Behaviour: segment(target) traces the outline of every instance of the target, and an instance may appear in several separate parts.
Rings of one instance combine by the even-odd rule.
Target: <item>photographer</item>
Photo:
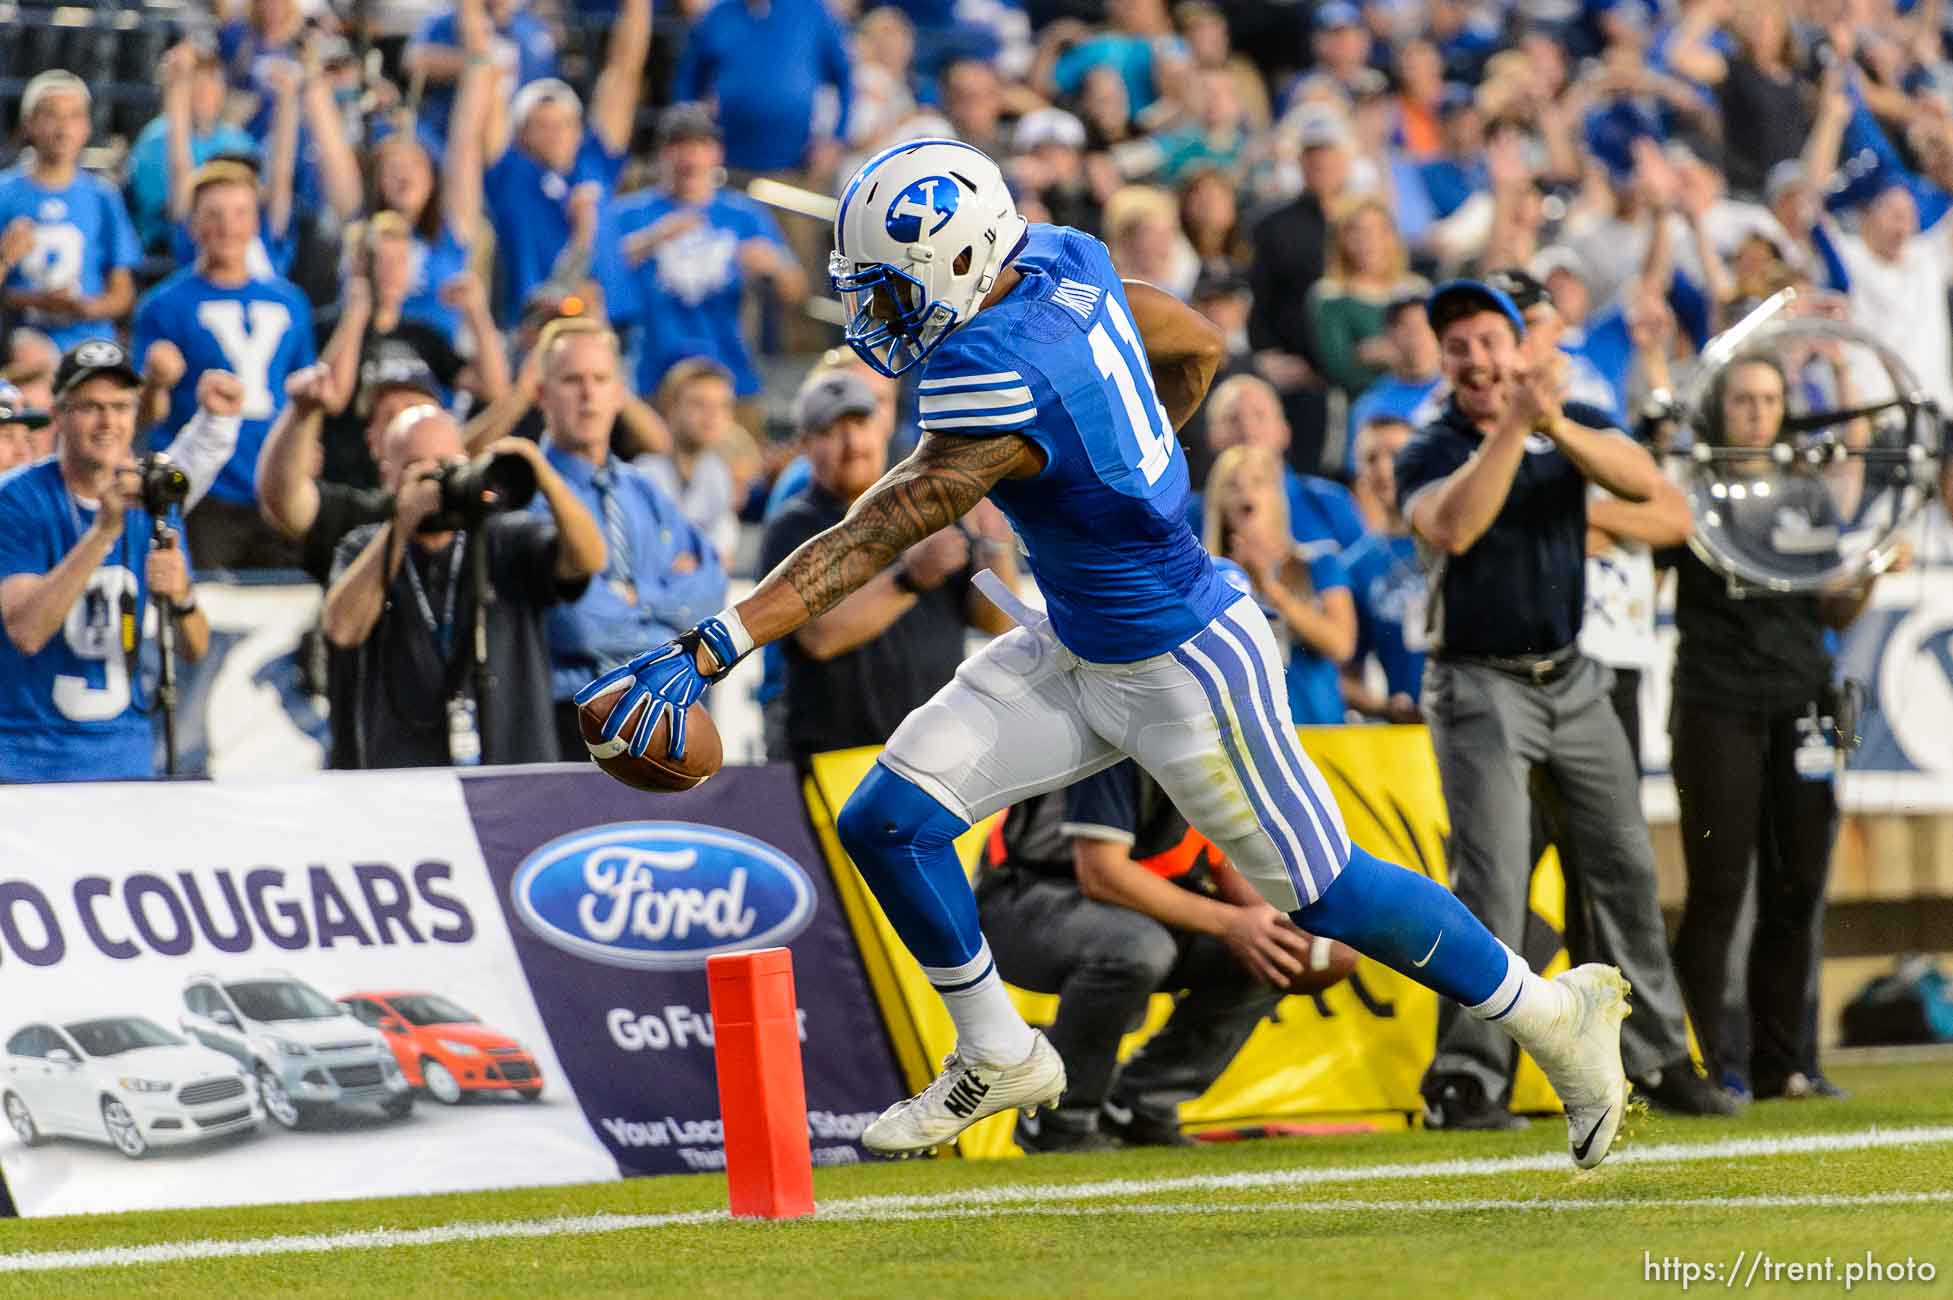
[[[601,529],[533,443],[510,438],[494,446],[490,481],[500,513],[482,513],[481,463],[462,460],[461,428],[447,413],[424,404],[406,409],[387,430],[381,467],[383,486],[396,495],[392,520],[352,531],[338,546],[323,615],[325,635],[333,647],[358,651],[350,736],[357,765],[366,768],[555,761],[560,757],[551,704],[545,609],[559,601],[576,600],[607,561]],[[532,476],[548,514],[508,509],[523,503],[511,484]],[[474,655],[478,625],[486,638],[486,663],[477,673]],[[472,498],[475,518],[462,512],[460,498]]]
[[[117,345],[94,339],[64,357],[55,380],[58,455],[0,479],[0,729],[0,782],[149,778],[155,775],[155,744],[134,671],[153,598],[175,625],[181,654],[200,659],[208,645],[209,625],[197,608],[176,526],[156,526],[189,490],[181,474],[140,472],[130,455],[141,379]]]
[[[1853,622],[1869,599],[1875,575],[1850,588],[1810,595],[1732,594],[1729,581],[1685,547],[1660,556],[1678,570],[1675,622],[1680,636],[1674,668],[1673,761],[1688,885],[1673,956],[1712,1078],[1741,1067],[1726,1046],[1725,994],[1736,921],[1755,864],[1757,919],[1748,955],[1749,1083],[1756,1099],[1806,1095],[1825,1086],[1807,1072],[1816,1058],[1806,1015],[1817,955],[1816,930],[1838,824],[1832,718],[1837,716],[1828,634]],[[1776,469],[1765,454],[1781,435],[1786,411],[1785,372],[1778,360],[1758,354],[1735,358],[1711,383],[1705,438],[1715,445],[1758,449],[1757,461],[1730,467],[1753,485],[1755,511],[1737,511],[1735,525],[1780,539],[1836,537],[1838,517],[1830,489],[1808,478]],[[1819,554],[1806,550],[1798,560],[1816,563]]]

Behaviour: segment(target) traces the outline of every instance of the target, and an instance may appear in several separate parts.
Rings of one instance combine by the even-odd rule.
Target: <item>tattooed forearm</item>
[[[828,610],[894,563],[909,547],[959,519],[979,502],[995,484],[1021,467],[1036,467],[1038,454],[1029,442],[1012,434],[988,439],[926,435],[914,453],[860,497],[842,522],[806,542],[776,568],[738,609],[754,640],[763,643],[782,637]]]

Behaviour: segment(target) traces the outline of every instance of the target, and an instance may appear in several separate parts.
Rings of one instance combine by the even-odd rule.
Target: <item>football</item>
[[[1285,991],[1291,994],[1305,995],[1319,993],[1339,983],[1352,973],[1359,959],[1356,951],[1339,942],[1313,935],[1308,937],[1310,946],[1307,966],[1290,981]]]
[[[609,744],[602,740],[602,730],[613,708],[630,684],[627,679],[614,689],[589,701],[578,709],[579,729],[592,758],[609,776],[635,789],[652,792],[676,792],[693,788],[718,771],[723,761],[721,736],[702,703],[694,703],[688,712],[685,731],[685,753],[682,759],[673,759],[667,754],[669,716],[660,716],[641,758],[631,758],[628,748],[642,722],[649,701],[642,702]],[[621,743],[625,749],[605,757]]]

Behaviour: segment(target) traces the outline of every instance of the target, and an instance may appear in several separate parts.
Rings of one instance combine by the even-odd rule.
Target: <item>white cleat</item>
[[[1630,1087],[1623,1067],[1619,1044],[1621,1023],[1629,1012],[1627,1001],[1630,985],[1617,968],[1601,964],[1586,964],[1563,973],[1553,981],[1570,995],[1569,1005],[1552,1027],[1527,1047],[1553,1087],[1565,1108],[1570,1156],[1580,1169],[1594,1168],[1607,1157],[1627,1109]]]
[[[862,1144],[880,1154],[903,1156],[917,1154],[949,1142],[978,1120],[1003,1111],[1055,1106],[1065,1090],[1067,1079],[1062,1059],[1041,1032],[1034,1031],[1034,1045],[1027,1058],[1015,1065],[999,1068],[963,1061],[954,1051],[945,1059],[942,1072],[922,1093],[894,1104],[863,1131]]]

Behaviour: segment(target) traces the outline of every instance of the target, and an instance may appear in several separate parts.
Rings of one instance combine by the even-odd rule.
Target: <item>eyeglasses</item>
[[[135,400],[105,402],[94,400],[71,400],[63,403],[62,409],[69,414],[86,419],[97,419],[107,416],[122,418],[133,418],[139,408]]]

